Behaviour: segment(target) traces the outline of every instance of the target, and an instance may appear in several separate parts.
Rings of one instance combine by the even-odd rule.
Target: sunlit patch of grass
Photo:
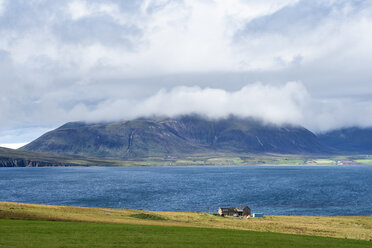
[[[218,165],[238,165],[243,163],[244,162],[241,158],[237,157],[222,157],[220,158],[213,158],[207,159],[206,164],[210,164],[213,165],[213,164]]]
[[[372,159],[359,159],[355,160],[355,162],[367,165],[372,165]]]
[[[324,165],[333,165],[337,163],[333,160],[327,159],[317,159],[313,161],[317,164]]]

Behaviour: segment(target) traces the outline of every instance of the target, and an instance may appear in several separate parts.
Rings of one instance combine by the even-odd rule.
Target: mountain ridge
[[[232,116],[224,119],[209,119],[196,115],[186,115],[173,118],[142,118],[133,120],[116,122],[96,123],[71,122],[45,134],[20,149],[22,150],[69,154],[115,159],[122,159],[140,157],[163,156],[182,154],[209,153],[217,152],[230,153],[261,153],[316,154],[329,153],[333,150],[320,142],[315,134],[303,127],[288,125],[279,126],[271,124],[266,124],[260,121],[249,118],[240,118]]]
[[[324,133],[318,135],[318,138],[322,143],[334,148],[336,150],[340,152],[353,153],[372,153],[372,127],[360,128],[362,127],[349,127],[347,128],[343,128],[332,130],[328,132]]]

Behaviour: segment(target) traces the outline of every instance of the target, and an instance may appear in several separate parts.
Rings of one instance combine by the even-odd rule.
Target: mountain
[[[372,153],[372,128],[363,128],[354,127],[350,128],[346,128],[335,130],[325,133],[318,135],[319,140],[323,143],[331,147],[332,147],[341,152],[363,153]]]
[[[137,158],[141,157],[183,155],[188,154],[215,153],[284,153],[288,154],[317,153],[326,153],[331,150],[321,143],[313,133],[303,127],[270,125],[251,119],[243,119],[235,117],[230,117],[225,119],[213,120],[194,115],[188,115],[175,118],[156,118],[107,123],[88,123],[76,122],[68,123],[44,135],[20,149],[22,150],[69,154],[115,159]]]

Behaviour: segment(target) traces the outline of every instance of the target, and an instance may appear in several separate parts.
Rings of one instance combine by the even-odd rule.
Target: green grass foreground
[[[344,248],[371,247],[371,242],[365,241],[319,237],[284,234],[247,231],[237,230],[185,227],[139,225],[121,224],[95,223],[73,222],[47,221],[25,220],[10,220],[0,219],[0,248],[17,247],[120,247],[160,247],[164,248],[169,247],[175,248],[182,247],[186,247],[190,248],[195,247],[211,247],[215,248],[222,247],[226,248],[241,247],[257,248],[262,247],[275,247],[279,248],[284,247],[307,247]]]

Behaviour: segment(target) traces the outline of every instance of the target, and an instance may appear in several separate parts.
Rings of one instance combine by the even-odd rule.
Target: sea
[[[372,215],[372,166],[266,166],[186,166],[152,167],[56,167],[34,168],[0,168],[0,201],[75,206],[138,209],[162,211],[183,211],[216,213],[219,207],[236,207],[242,205],[246,205],[250,207],[253,213],[262,213],[268,215],[332,216],[367,215]]]

